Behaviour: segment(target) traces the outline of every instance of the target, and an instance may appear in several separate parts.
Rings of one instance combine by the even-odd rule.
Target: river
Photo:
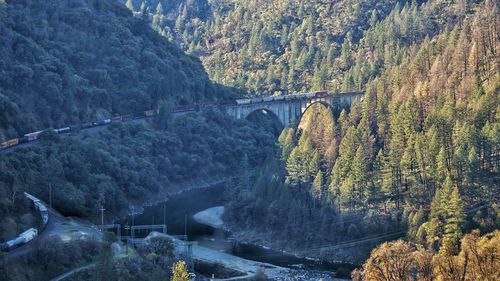
[[[193,219],[193,215],[203,210],[216,206],[223,205],[224,184],[219,184],[207,188],[193,189],[171,197],[166,202],[145,208],[141,214],[137,214],[124,219],[119,222],[122,226],[126,224],[133,225],[162,224],[166,223],[168,235],[182,235],[187,234],[189,240],[193,241],[197,241],[199,245],[251,260],[272,264],[283,267],[313,272],[320,272],[324,274],[331,275],[341,267],[349,267],[349,265],[329,263],[320,263],[316,261],[261,247],[253,244],[241,243],[232,239],[231,233],[205,225],[197,222]],[[148,234],[146,232],[140,233],[135,237],[143,237]]]

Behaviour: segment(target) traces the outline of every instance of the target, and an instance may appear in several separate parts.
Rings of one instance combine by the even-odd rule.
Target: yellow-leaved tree
[[[186,263],[183,261],[181,260],[173,264],[171,281],[190,281],[189,275],[187,270]]]

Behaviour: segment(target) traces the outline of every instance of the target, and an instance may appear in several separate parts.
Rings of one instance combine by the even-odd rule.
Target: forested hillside
[[[123,114],[157,108],[161,102],[181,104],[223,98],[225,90],[210,82],[199,60],[184,53],[155,32],[141,19],[132,17],[130,11],[115,1],[95,1],[12,1],[0,2],[0,74],[0,141],[40,129],[62,126],[111,116],[116,113]]]
[[[76,228],[81,219],[96,223],[99,209],[106,209],[105,224],[139,210],[145,205],[164,200],[172,194],[233,177],[242,159],[257,167],[278,148],[271,132],[246,120],[235,121],[217,108],[204,106],[202,111],[172,115],[169,109],[176,105],[221,101],[230,98],[234,92],[209,80],[199,59],[188,55],[154,31],[142,18],[137,18],[125,7],[113,0],[59,1],[29,0],[0,2],[0,141],[37,130],[108,118],[115,114],[125,114],[151,109],[159,109],[159,114],[147,119],[111,122],[108,126],[86,130],[72,129],[70,133],[59,135],[50,130],[43,131],[36,142],[0,152],[0,243],[9,240],[32,227],[38,230],[38,237],[14,254],[10,245],[0,250],[0,280],[49,280],[58,275],[83,265],[89,266],[82,277],[74,280],[168,280],[173,260],[171,239],[160,238],[152,245],[145,245],[127,255],[129,250],[111,247],[112,237],[106,234],[69,237],[80,233]],[[23,192],[28,192],[38,197],[64,216],[76,216],[75,221],[50,214],[49,224],[44,229],[29,201],[25,200]],[[62,234],[60,226],[72,228],[70,236]]]
[[[330,2],[297,0],[285,1],[241,1],[235,0],[213,1],[200,0],[194,1],[129,1],[122,1],[139,16],[150,20],[151,25],[159,32],[192,54],[200,56],[211,78],[226,85],[236,86],[256,95],[260,95],[322,89],[340,89],[340,81],[334,81],[343,70],[349,68],[349,57],[354,42],[370,24],[387,14],[398,1],[393,0],[375,1],[361,1],[343,0]]]
[[[243,1],[235,0],[213,1],[200,0],[192,1],[157,1],[123,0],[130,9],[134,10],[136,15],[149,20],[154,29],[187,51],[201,58],[211,78],[220,83],[241,88],[255,95],[279,94],[321,89],[336,90],[364,90],[366,82],[381,74],[381,67],[401,63],[402,49],[422,41],[427,36],[433,36],[448,28],[452,28],[471,12],[480,1],[473,0],[447,1],[440,0],[418,1],[391,0],[377,1],[361,1],[347,0],[325,1],[290,0],[284,1]],[[368,29],[372,30],[368,33],[363,33]]]
[[[51,133],[45,134],[37,145],[25,148],[20,148],[0,159],[1,172],[0,179],[0,239],[8,239],[3,232],[14,233],[15,223],[8,215],[16,211],[16,196],[26,191],[48,202],[51,187],[53,206],[62,214],[90,218],[97,216],[96,210],[101,206],[105,207],[108,213],[115,217],[128,211],[132,203],[139,206],[146,201],[174,192],[174,187],[181,183],[188,184],[200,179],[209,180],[235,176],[235,169],[246,155],[249,155],[251,165],[259,165],[269,152],[276,149],[275,140],[272,134],[246,121],[235,122],[228,117],[213,109],[209,109],[200,114],[193,113],[173,119],[157,117],[153,123],[122,124],[117,123],[97,133],[88,134],[84,132],[62,137]]]
[[[500,40],[498,29],[500,22],[498,7],[491,1],[470,6],[466,16],[447,16],[450,24],[457,18],[456,24],[445,25],[436,36],[401,29],[397,36],[391,33],[392,27],[411,10],[421,21],[440,27],[440,18],[426,16],[421,10],[432,4],[395,7],[388,17],[376,23],[364,33],[357,50],[362,56],[353,56],[352,66],[346,75],[365,69],[372,63],[378,66],[378,74],[362,85],[366,88],[364,99],[353,104],[349,112],[343,111],[338,117],[320,104],[311,107],[298,128],[285,130],[280,137],[281,163],[272,164],[254,176],[255,188],[250,184],[243,192],[231,194],[229,220],[240,226],[253,226],[272,236],[279,236],[283,228],[287,228],[297,246],[307,254],[326,255],[344,259],[341,244],[349,240],[350,255],[355,257],[363,251],[353,251],[353,247],[364,247],[366,255],[371,243],[376,243],[377,239],[362,242],[367,237],[378,237],[380,241],[403,236],[432,250],[440,249],[444,244],[453,249],[450,253],[456,254],[463,234],[479,228],[483,233],[500,228],[499,214],[500,186],[499,169],[500,137],[499,104],[499,60]],[[375,46],[395,46],[392,50],[368,52],[363,42],[369,42]],[[412,38],[413,43],[404,44],[404,38]],[[284,247],[292,246],[291,241],[285,241]],[[372,62],[365,57],[369,52]]]
[[[500,7],[494,0],[380,0],[249,0],[130,0],[0,1],[0,140],[40,129],[155,108],[163,108],[154,118],[126,123],[115,122],[106,128],[62,136],[46,131],[37,143],[0,156],[0,238],[8,239],[32,220],[22,215],[16,207],[21,191],[28,191],[47,201],[52,190],[54,208],[65,214],[94,220],[103,206],[111,217],[125,213],[131,205],[141,205],[178,190],[173,187],[198,179],[227,178],[224,222],[237,238],[335,262],[366,263],[353,276],[355,280],[387,280],[386,275],[399,276],[401,280],[488,280],[499,266],[500,187]],[[217,108],[206,107],[200,112],[171,116],[168,110],[170,106],[232,98],[226,87],[233,87],[254,96],[320,90],[365,92],[363,97],[341,112],[318,103],[309,107],[298,124],[283,130],[276,141],[273,121],[263,115],[235,121]],[[0,266],[0,276],[12,276],[10,271]]]

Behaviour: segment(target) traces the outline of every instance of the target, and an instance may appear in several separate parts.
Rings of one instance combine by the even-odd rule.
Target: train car
[[[263,101],[263,98],[259,97],[258,98],[254,98],[250,99],[250,103],[259,103]]]
[[[38,234],[38,230],[34,228],[30,228],[15,238],[13,239],[0,244],[0,249],[9,251],[30,241],[34,239]]]
[[[61,134],[70,132],[71,130],[71,128],[69,127],[66,127],[62,128],[54,129],[54,132],[58,133],[56,134]]]
[[[35,208],[40,214],[41,217],[44,225],[47,224],[48,220],[48,210],[44,204],[37,198],[30,194],[26,192],[24,192],[25,197],[32,201]]]
[[[82,127],[82,125],[80,124],[76,125],[71,125],[70,127],[70,131],[76,131],[81,129]]]
[[[26,134],[24,136],[28,138],[28,141],[32,141],[37,140],[40,135],[43,131],[44,130],[39,130],[41,131],[38,131]]]
[[[134,114],[125,114],[127,115],[122,115],[122,121],[128,121],[133,119],[134,118]]]
[[[316,93],[314,92],[308,92],[310,93],[305,93],[305,97],[310,98],[311,98],[315,97]]]
[[[83,129],[85,129],[90,128],[94,126],[92,122],[85,122],[87,123],[82,123],[80,128]]]
[[[146,117],[145,112],[137,112],[139,113],[135,113],[133,119],[139,119],[144,118]]]
[[[1,148],[3,149],[14,146],[18,144],[19,144],[19,139],[17,138],[15,138],[4,142],[0,144]]]
[[[250,104],[251,100],[249,99],[237,99],[236,102],[238,105],[249,104]]]
[[[319,91],[315,93],[315,97],[319,98],[324,97],[325,97],[329,94],[328,93],[327,91]]]
[[[48,221],[48,210],[41,202],[37,202],[39,203],[35,204],[40,214],[43,224],[46,225]]]
[[[29,141],[28,137],[24,136],[20,138],[19,139],[19,144],[25,143],[29,142]]]
[[[103,119],[105,120],[101,120],[92,122],[92,125],[95,126],[101,126],[106,125],[110,123],[111,123],[111,119]]]
[[[276,101],[280,101],[285,99],[285,96],[275,96],[273,97],[274,99],[272,100]]]
[[[40,200],[32,195],[26,192],[24,192],[25,197],[27,197],[27,198],[35,203],[35,202],[39,202]]]
[[[110,119],[113,121],[122,121],[122,115],[117,115],[115,116],[114,116]]]
[[[299,94],[294,94],[295,98],[299,98],[299,99],[301,98],[308,97],[308,94],[310,93],[297,93]]]
[[[185,105],[181,106],[177,106],[173,111],[174,112],[182,112],[189,111],[189,106]]]
[[[274,97],[272,96],[268,96],[270,97],[266,97],[262,98],[262,101],[265,102],[269,102],[274,100]]]
[[[150,117],[156,115],[156,114],[155,110],[146,110],[148,111],[144,111],[144,115],[147,117]]]
[[[23,243],[26,243],[30,241],[38,235],[38,230],[34,228],[31,228],[27,230],[19,235],[19,237],[23,238]]]

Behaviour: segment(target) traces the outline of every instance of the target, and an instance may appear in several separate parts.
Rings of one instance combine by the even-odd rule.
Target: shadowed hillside
[[[187,55],[155,32],[141,19],[132,17],[132,13],[115,1],[104,0],[50,1],[8,1],[0,4],[0,73],[0,141],[42,128],[60,126],[109,116],[114,113],[124,114],[154,108],[162,101],[179,104],[223,97],[223,89],[211,83],[198,59]]]

